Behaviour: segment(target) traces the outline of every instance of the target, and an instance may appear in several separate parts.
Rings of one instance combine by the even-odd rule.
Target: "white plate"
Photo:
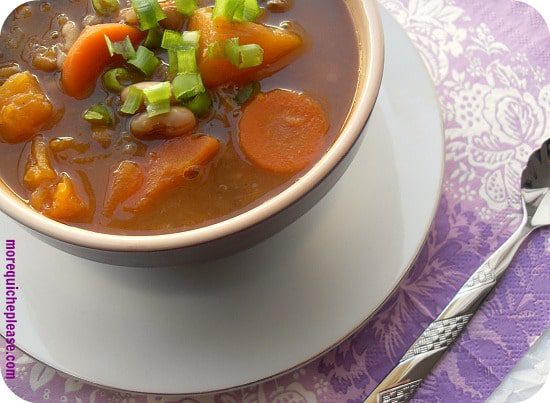
[[[251,250],[215,263],[192,267],[144,269],[119,268],[82,260],[47,246],[5,216],[0,216],[3,237],[16,239],[19,289],[17,343],[23,350],[54,368],[99,385],[140,392],[181,394],[213,391],[243,385],[281,373],[317,356],[337,343],[356,329],[379,307],[405,273],[423,243],[437,207],[443,170],[443,139],[441,118],[432,83],[419,56],[397,23],[383,11],[387,45],[387,65],[380,99],[369,125],[366,139],[348,172],[324,200],[300,220],[276,236]]]

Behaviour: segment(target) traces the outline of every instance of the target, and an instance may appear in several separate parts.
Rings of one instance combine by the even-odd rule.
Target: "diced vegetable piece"
[[[135,162],[129,161],[122,161],[112,175],[109,182],[105,199],[103,214],[110,217],[114,211],[121,203],[125,201],[138,191],[143,182],[143,173],[140,168]]]
[[[201,31],[200,45],[198,55],[198,63],[204,84],[208,87],[213,87],[227,83],[239,83],[248,81],[263,73],[267,74],[266,67],[270,66],[273,70],[273,65],[284,57],[299,49],[302,45],[302,40],[297,34],[287,30],[249,22],[237,23],[232,23],[222,18],[212,19],[212,12],[207,8],[203,8],[194,12],[190,19],[188,29]],[[227,60],[218,58],[212,58],[208,56],[209,45],[224,41],[233,38],[239,38],[240,45],[256,44],[260,46],[264,52],[262,65],[247,69],[240,69]],[[285,66],[276,65],[277,69]]]
[[[36,78],[29,71],[12,75],[0,88],[0,140],[11,143],[23,142],[28,140],[37,134],[42,127],[50,120],[53,114],[53,106],[43,92]]]
[[[105,41],[111,57],[113,57],[115,54],[120,55],[126,60],[128,60],[136,56],[136,52],[133,44],[128,35],[124,40],[113,43],[107,35],[104,35]]]
[[[120,9],[120,5],[118,0],[92,0],[92,4],[96,13],[100,15],[105,16],[112,14]]]
[[[88,150],[91,144],[87,143],[78,142],[75,138],[71,137],[58,137],[53,139],[49,143],[49,148],[53,151],[51,152],[57,153],[62,152],[66,150],[71,149],[81,154]]]
[[[246,21],[253,22],[260,16],[261,12],[257,0],[216,0],[213,12],[213,18],[215,19],[222,18],[228,21]]]
[[[206,166],[217,154],[220,147],[219,141],[212,137],[204,135],[199,137],[191,136],[180,137],[164,142],[153,151],[144,170],[145,174],[144,184],[134,197],[125,205],[125,209],[137,212],[145,209],[169,191],[185,181],[185,172],[196,166]]]
[[[254,98],[261,90],[261,86],[258,81],[254,81],[239,89],[239,90],[235,97],[236,104],[242,105]]]
[[[63,173],[60,181],[56,184],[43,184],[32,193],[30,202],[32,207],[49,217],[58,220],[72,220],[77,219],[82,216],[88,211],[88,207],[82,200],[78,194],[71,179],[67,174]]]
[[[176,99],[180,101],[184,101],[196,96],[201,93],[205,92],[205,88],[202,81],[200,74],[194,73],[190,73],[188,74],[178,74],[172,83],[173,87],[173,92]]]
[[[193,48],[189,48],[187,49],[177,50],[178,73],[189,74],[194,73],[198,73],[198,68],[196,58],[196,50]]]
[[[123,41],[128,35],[134,45],[138,44],[143,38],[143,33],[133,27],[123,24],[116,24],[101,24],[86,27],[68,53],[63,65],[62,72],[62,84],[65,91],[68,95],[81,99],[86,97],[91,93],[98,78],[105,67],[110,63],[111,59],[108,48],[105,43],[105,34],[112,42]]]
[[[323,151],[329,126],[328,118],[322,108],[316,101],[304,94],[283,90],[275,90],[265,94],[260,94],[246,106],[239,124],[239,138],[242,151],[257,166],[270,171],[280,173],[295,173],[301,171],[314,161]]]
[[[189,101],[183,104],[197,116],[201,118],[208,114],[211,108],[212,104],[212,100],[208,92],[204,92],[197,95]]]
[[[163,36],[161,30],[157,27],[150,29],[147,34],[147,36],[142,45],[150,49],[155,49],[160,48]]]
[[[183,38],[182,33],[171,30],[164,30],[161,46],[163,49],[170,50],[175,50],[179,49],[183,47]]]
[[[143,46],[140,46],[137,51],[135,57],[127,61],[132,65],[142,72],[144,75],[148,77],[152,75],[160,64],[160,61],[155,55],[152,51]]]
[[[183,46],[186,47],[198,48],[200,39],[200,31],[184,31],[182,35],[183,42]]]
[[[118,92],[122,91],[125,87],[120,81],[124,81],[128,82],[130,79],[130,74],[128,70],[124,68],[115,68],[110,70],[109,70],[103,75],[102,80],[103,85],[107,90],[111,91]]]
[[[131,0],[131,3],[138,18],[140,25],[140,29],[144,31],[156,27],[159,21],[166,19],[166,15],[157,0]]]
[[[171,103],[172,92],[172,88],[169,82],[161,82],[149,87],[144,89],[143,92],[147,109],[148,116],[151,117],[164,114],[169,112]]]
[[[43,183],[57,179],[57,173],[52,167],[48,153],[48,147],[44,138],[40,136],[33,139],[31,146],[31,152],[28,159],[25,172],[24,179],[23,178],[25,184],[29,189],[33,190],[37,188]]]
[[[120,110],[124,114],[132,115],[136,113],[142,107],[144,98],[143,91],[139,88],[135,86],[129,86],[128,93],[125,100],[123,105]]]
[[[92,124],[95,124],[107,126],[111,126],[114,121],[114,114],[112,110],[106,105],[102,103],[97,103],[84,112],[83,117],[85,120]]]
[[[186,16],[191,16],[194,11],[198,8],[198,4],[197,0],[175,0],[176,7],[179,12]]]
[[[166,15],[168,17],[160,21],[159,23],[162,27],[173,30],[180,30],[182,29],[186,19],[184,15],[178,11],[174,0],[170,0],[159,3],[160,6]],[[132,7],[121,10],[120,15],[122,21],[128,24],[133,25],[138,25],[139,21],[134,9]]]

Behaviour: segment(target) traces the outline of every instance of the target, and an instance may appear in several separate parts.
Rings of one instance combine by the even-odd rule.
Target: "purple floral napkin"
[[[381,4],[389,10],[406,30],[424,58],[436,85],[443,109],[446,129],[446,172],[443,195],[431,233],[414,267],[393,296],[360,332],[323,357],[291,374],[263,384],[214,396],[191,398],[137,396],[104,390],[67,377],[19,353],[17,364],[17,379],[9,384],[18,395],[32,402],[122,402],[218,402],[229,403],[278,402],[359,402],[372,390],[484,259],[501,244],[519,223],[520,209],[518,190],[521,170],[531,151],[550,135],[550,35],[542,18],[531,7],[509,0],[381,0]],[[550,324],[550,230],[543,230],[531,238],[516,258],[504,280],[493,293],[449,354],[443,360],[415,397],[415,402],[482,402],[489,396],[519,359]]]

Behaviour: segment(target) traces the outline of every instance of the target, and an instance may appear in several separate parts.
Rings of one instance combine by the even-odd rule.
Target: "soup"
[[[356,90],[359,66],[358,43],[346,2],[309,0],[227,1],[180,1],[134,0],[121,4],[113,0],[62,0],[24,4],[14,11],[5,24],[0,38],[0,175],[3,181],[35,210],[51,218],[70,225],[99,232],[130,235],[180,232],[218,222],[253,208],[297,181],[331,147],[347,118]]]

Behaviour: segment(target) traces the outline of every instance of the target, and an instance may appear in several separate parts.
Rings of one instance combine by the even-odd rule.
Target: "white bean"
[[[197,123],[195,116],[190,110],[184,107],[179,106],[171,108],[170,112],[150,118],[147,113],[142,113],[134,117],[130,123],[130,128],[133,135],[139,139],[162,138],[172,138],[182,136],[191,132],[196,127]]]

